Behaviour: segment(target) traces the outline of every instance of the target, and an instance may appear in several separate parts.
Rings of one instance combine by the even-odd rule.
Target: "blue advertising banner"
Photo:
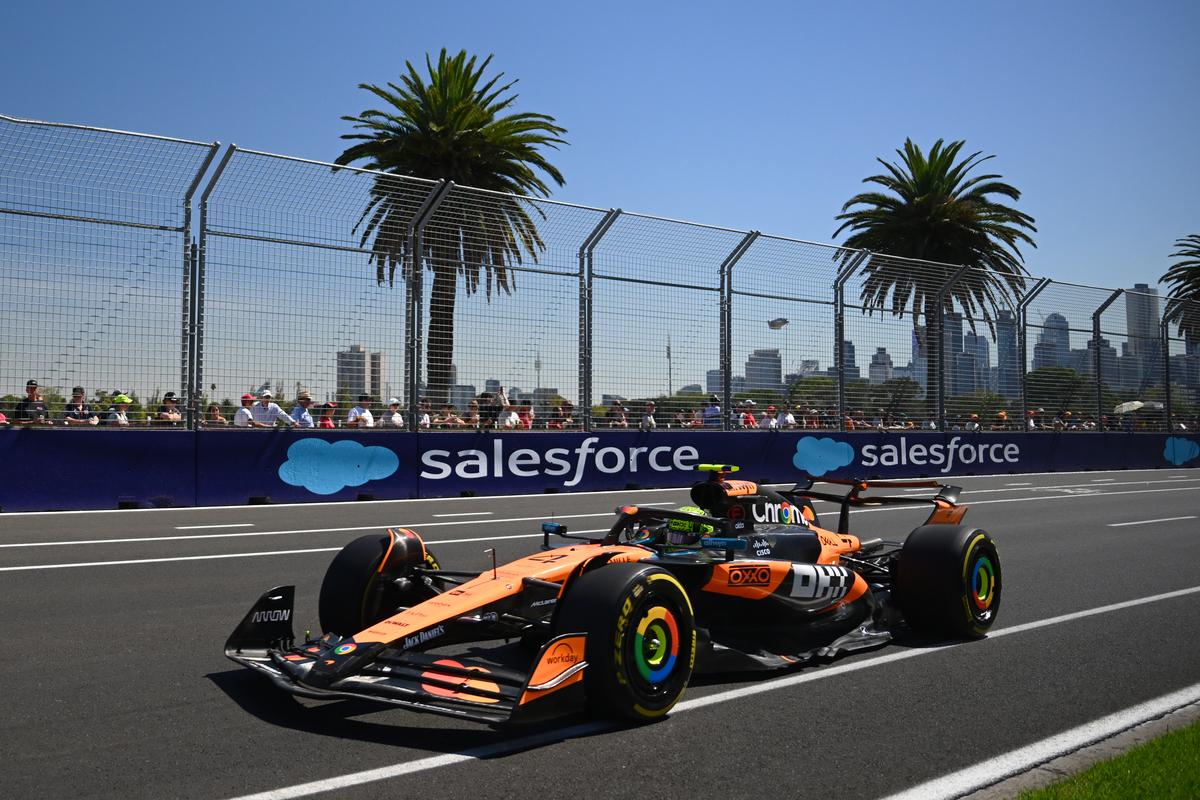
[[[549,433],[331,431],[144,431],[11,429],[0,431],[0,508],[6,511],[240,504],[255,502],[308,502],[610,490],[682,486],[695,480],[694,467],[702,462],[738,464],[747,478],[768,482],[790,482],[803,476],[885,478],[1200,466],[1200,436],[1139,433],[966,433],[900,432],[842,433],[790,431],[732,432],[670,430]]]

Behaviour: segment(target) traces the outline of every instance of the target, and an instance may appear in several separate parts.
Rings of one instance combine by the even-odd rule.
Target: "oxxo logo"
[[[259,611],[253,613],[251,619],[252,623],[287,621],[290,619],[290,609],[279,610]]]
[[[728,577],[728,584],[735,587],[768,586],[771,580],[771,569],[765,565],[757,565],[755,566],[735,566],[729,568]]]

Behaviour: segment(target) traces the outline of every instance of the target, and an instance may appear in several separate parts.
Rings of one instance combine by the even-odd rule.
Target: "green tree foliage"
[[[1175,241],[1176,251],[1171,255],[1176,261],[1160,279],[1169,287],[1164,319],[1177,327],[1181,336],[1192,342],[1200,341],[1200,235],[1194,234]]]
[[[366,168],[409,177],[450,180],[457,184],[509,194],[547,196],[550,190],[540,174],[561,186],[565,180],[542,152],[566,143],[553,117],[534,113],[509,113],[518,96],[510,91],[517,81],[502,82],[503,73],[485,79],[491,56],[481,62],[463,51],[451,56],[443,49],[435,64],[427,55],[425,76],[409,61],[399,83],[359,85],[382,101],[385,106],[344,117],[358,132],[341,136],[357,142],[335,160],[341,166],[363,161]],[[544,245],[533,218],[541,212],[521,198],[498,195],[485,204],[457,202],[444,205],[435,219],[439,235],[429,237],[422,256],[433,274],[426,357],[429,395],[436,403],[447,401],[454,346],[454,317],[459,277],[470,294],[483,285],[490,299],[493,289],[507,293],[514,287],[509,265],[527,256],[535,262]],[[378,281],[392,281],[398,266],[407,280],[417,260],[408,250],[407,228],[420,198],[412,187],[382,176],[374,182],[370,200],[358,225],[363,245],[370,247]]]
[[[864,178],[864,183],[879,185],[884,190],[859,193],[843,204],[835,236],[849,230],[845,247],[872,251],[861,270],[864,277],[860,299],[865,313],[888,310],[895,316],[910,315],[914,326],[935,322],[939,291],[961,265],[974,268],[955,284],[943,301],[944,312],[960,307],[973,330],[975,319],[983,319],[990,329],[995,310],[1025,286],[1026,275],[1020,245],[1036,246],[1028,232],[1037,232],[1032,217],[993,198],[1019,200],[1020,192],[996,174],[971,175],[972,170],[994,156],[982,156],[980,151],[959,159],[964,142],[937,140],[927,154],[907,138],[896,163],[877,159],[886,172]],[[934,386],[939,374],[939,336],[926,337],[930,347],[928,366],[929,386]],[[843,250],[836,256],[844,265],[856,254]],[[888,256],[937,262],[916,264]]]

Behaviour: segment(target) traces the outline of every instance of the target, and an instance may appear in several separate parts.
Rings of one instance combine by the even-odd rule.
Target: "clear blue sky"
[[[348,125],[339,119],[373,104],[357,83],[394,80],[405,61],[445,47],[495,54],[494,66],[519,80],[520,109],[551,113],[568,131],[569,146],[554,157],[568,181],[555,198],[830,242],[840,206],[909,135],[925,147],[940,136],[998,156],[989,164],[1024,193],[1019,206],[1037,219],[1039,248],[1027,254],[1030,271],[1063,280],[1125,286],[1161,276],[1176,238],[1200,231],[1200,104],[1195,103],[1200,76],[1200,2],[1139,3],[1099,2],[902,2],[730,4],[726,3],[353,3],[5,3],[0,18],[5,33],[0,58],[0,110],[6,114],[212,140],[329,161],[341,151]]]

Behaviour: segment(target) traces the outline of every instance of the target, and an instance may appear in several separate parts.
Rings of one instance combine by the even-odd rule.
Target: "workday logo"
[[[855,451],[852,445],[829,438],[820,438],[805,436],[798,441],[792,461],[795,468],[815,477],[818,477],[855,462]]]
[[[1179,466],[1200,456],[1200,443],[1184,437],[1168,437],[1165,442],[1163,453],[1164,458],[1173,465]]]
[[[348,486],[360,486],[368,481],[383,479],[395,473],[399,466],[399,458],[391,449],[380,446],[364,446],[354,440],[344,440],[331,443],[318,438],[307,438],[296,441],[288,449],[288,458],[278,469],[279,479],[290,485],[302,487],[315,494],[326,495],[333,494]]]

